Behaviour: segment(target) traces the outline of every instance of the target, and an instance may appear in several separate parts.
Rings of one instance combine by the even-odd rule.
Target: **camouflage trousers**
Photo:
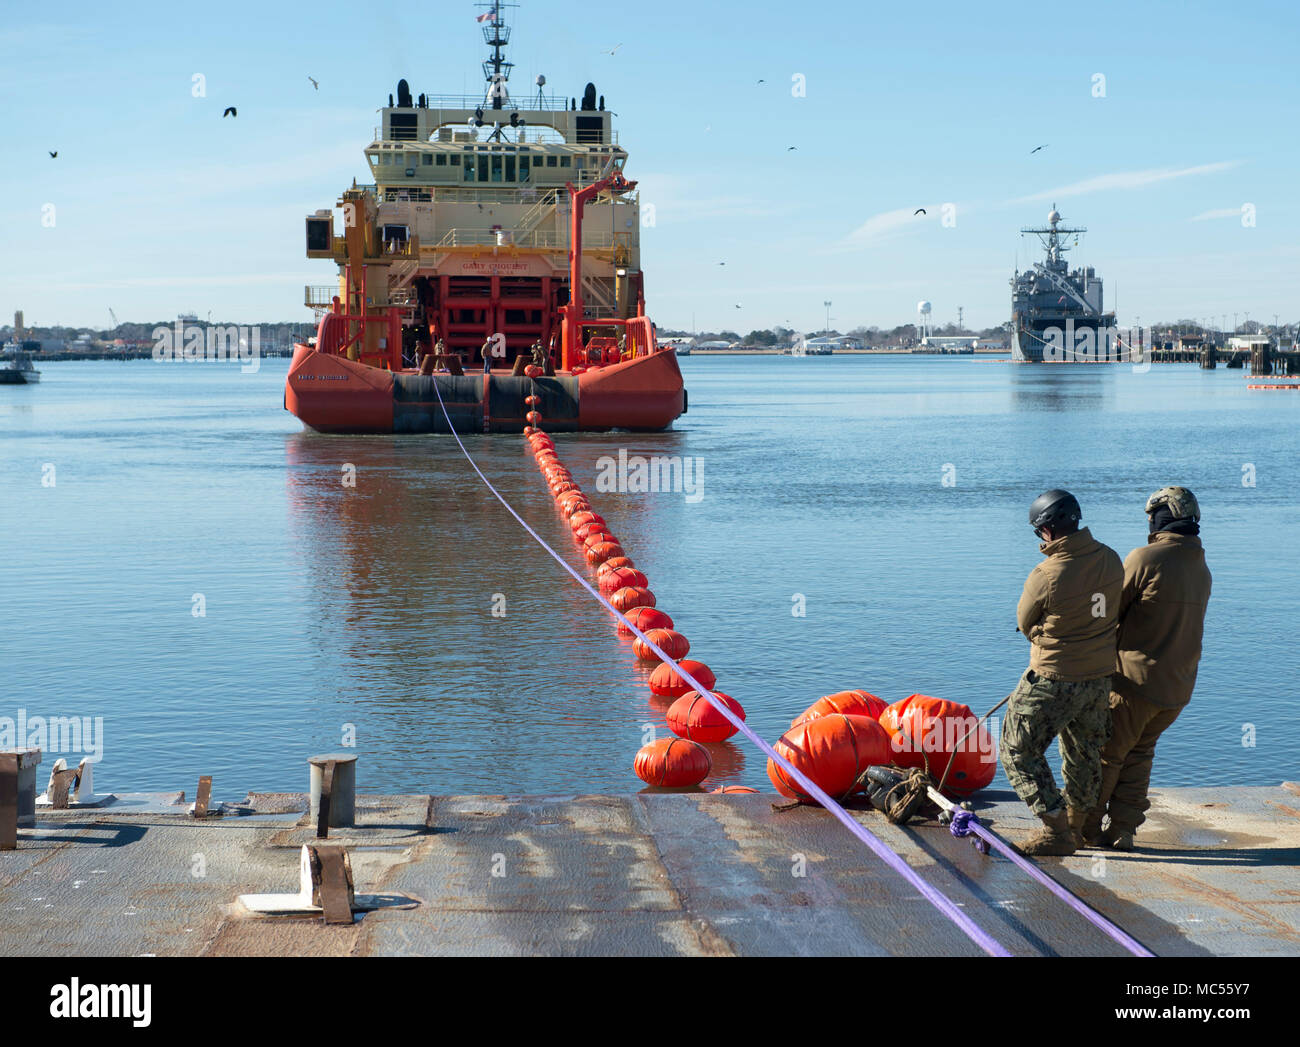
[[[1111,724],[1109,703],[1110,677],[1071,682],[1048,678],[1028,669],[1011,696],[1001,729],[1000,756],[1005,774],[1020,798],[1040,817],[1060,810],[1062,797],[1044,754],[1052,739],[1058,736],[1065,784],[1065,800],[1069,807],[1089,812],[1100,800],[1102,775],[1101,753],[1110,736]]]

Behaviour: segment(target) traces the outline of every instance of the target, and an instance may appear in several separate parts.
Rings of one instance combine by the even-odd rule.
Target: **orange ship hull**
[[[567,371],[539,378],[515,377],[509,372],[421,375],[413,370],[389,371],[298,344],[286,380],[285,407],[314,430],[330,433],[449,432],[448,417],[457,432],[521,432],[527,423],[524,416],[532,408],[523,401],[530,395],[538,395],[543,428],[550,432],[622,429],[654,431],[668,428],[688,407],[683,381],[674,352],[665,349],[573,375]]]

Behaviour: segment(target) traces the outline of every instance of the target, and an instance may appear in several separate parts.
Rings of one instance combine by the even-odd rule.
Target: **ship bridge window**
[[[455,154],[450,157],[450,162],[452,166],[459,166],[461,162],[461,159],[459,155]]]
[[[499,155],[493,155],[491,158],[491,181],[496,182],[502,181],[502,157]]]
[[[571,166],[571,159],[569,155],[565,155],[560,157],[560,167],[567,167]]]
[[[516,180],[516,158],[513,154],[505,157],[505,180],[512,182]]]
[[[422,162],[424,166],[429,166],[433,164],[433,158],[432,154],[423,154],[422,158]]]
[[[444,154],[438,154],[436,160],[436,166],[446,166],[448,157]]]
[[[519,156],[519,181],[528,181],[530,172],[530,158],[527,156]]]
[[[489,165],[489,157],[483,153],[478,156],[478,182],[487,182],[489,179],[488,175]]]
[[[558,158],[554,155],[550,155],[546,157],[546,166],[551,167],[557,167]]]

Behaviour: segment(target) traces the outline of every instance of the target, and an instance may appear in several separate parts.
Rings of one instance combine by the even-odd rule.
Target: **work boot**
[[[1068,856],[1074,854],[1078,847],[1066,810],[1062,808],[1054,813],[1040,816],[1045,828],[1025,839],[1017,849],[1025,856]]]
[[[1118,826],[1111,824],[1101,835],[1101,841],[1102,845],[1112,850],[1123,852],[1130,852],[1134,850],[1134,830],[1123,826]]]
[[[1102,830],[1102,812],[1099,810],[1087,812],[1069,808],[1068,813],[1069,823],[1076,837],[1079,847],[1096,847],[1101,844]]]

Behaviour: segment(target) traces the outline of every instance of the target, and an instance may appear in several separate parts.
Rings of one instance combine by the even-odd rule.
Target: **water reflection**
[[[286,480],[293,551],[309,584],[315,635],[312,656],[344,718],[355,723],[379,755],[434,755],[440,776],[501,791],[568,782],[581,789],[626,786],[644,717],[647,671],[635,661],[630,642],[619,642],[611,617],[531,539],[482,484],[453,442],[438,436],[330,437],[304,431],[286,438]],[[467,440],[471,454],[508,501],[569,562],[591,577],[523,442],[496,437]],[[563,441],[561,455],[635,554],[644,537],[671,528],[671,505],[662,499],[594,492],[600,457],[615,454],[629,436]],[[672,433],[637,442],[651,453],[670,453]]]
[[[1114,401],[1115,389],[1113,365],[1045,365],[1008,365],[1012,403],[1018,410],[1058,412],[1067,411],[1101,411]]]

